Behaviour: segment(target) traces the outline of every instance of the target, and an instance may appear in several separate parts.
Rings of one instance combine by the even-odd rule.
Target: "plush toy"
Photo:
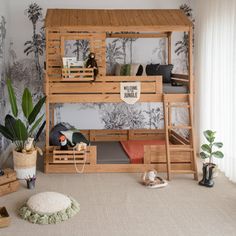
[[[67,137],[66,139],[65,135],[60,135],[59,140],[61,149],[60,147],[60,150],[68,150],[68,146]]]
[[[24,148],[27,152],[32,150],[33,148],[33,146],[34,138],[28,137],[27,141],[26,139],[25,147]]]
[[[94,79],[95,81],[97,74],[98,76],[98,68],[97,63],[95,59],[95,55],[94,53],[90,53],[89,56],[88,60],[86,62],[86,68],[93,68],[94,70]]]
[[[164,187],[168,184],[166,180],[163,179],[157,175],[157,171],[153,169],[154,170],[151,170],[147,172],[145,172],[142,176],[142,183],[146,186],[150,188],[159,188]]]

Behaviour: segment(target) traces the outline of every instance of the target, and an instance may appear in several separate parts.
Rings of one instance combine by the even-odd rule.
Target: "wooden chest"
[[[6,227],[10,225],[10,217],[5,207],[0,207],[0,228]]]
[[[17,191],[19,187],[19,182],[16,177],[16,172],[11,169],[4,169],[4,175],[2,176],[0,176],[0,196],[13,192]]]

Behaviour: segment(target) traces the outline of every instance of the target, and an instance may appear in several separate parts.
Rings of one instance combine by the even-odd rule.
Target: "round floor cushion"
[[[34,195],[30,197],[26,203],[21,207],[19,211],[19,215],[24,219],[30,221],[31,223],[44,224],[53,224],[61,222],[66,220],[70,218],[79,212],[79,203],[72,198],[57,192],[43,192]]]

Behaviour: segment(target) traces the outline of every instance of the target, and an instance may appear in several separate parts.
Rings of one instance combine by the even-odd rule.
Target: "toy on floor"
[[[149,188],[160,188],[164,187],[168,185],[168,182],[157,175],[157,171],[153,169],[154,170],[149,170],[151,171],[145,172],[142,176],[142,183]]]

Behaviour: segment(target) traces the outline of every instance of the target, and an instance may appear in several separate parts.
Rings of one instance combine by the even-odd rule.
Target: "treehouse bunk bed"
[[[45,78],[46,108],[46,146],[45,173],[76,173],[75,164],[81,167],[86,160],[84,172],[142,172],[155,167],[157,171],[166,173],[169,180],[172,173],[179,173],[192,174],[197,179],[197,171],[194,140],[193,117],[193,88],[192,41],[192,24],[181,10],[108,10],[48,9],[45,22],[46,34],[46,74]],[[55,103],[118,103],[122,102],[120,95],[120,82],[141,82],[141,90],[138,102],[162,102],[164,113],[164,129],[110,130],[80,130],[92,144],[91,146],[87,146],[86,151],[61,150],[57,147],[50,146],[49,137],[50,131],[54,124],[54,115]],[[165,38],[168,46],[168,64],[171,64],[171,45],[172,35],[174,31],[188,33],[188,75],[173,74],[172,79],[185,84],[188,89],[186,93],[170,94],[163,92],[162,76],[121,76],[107,75],[106,68],[106,38]],[[97,149],[96,142],[131,141],[142,140],[147,142],[143,146],[143,158],[141,162],[134,163],[102,164],[97,159]],[[90,51],[95,53],[98,66],[98,74],[94,81],[94,68],[67,69],[63,68],[62,59],[65,53],[65,40],[81,40],[88,39],[90,46]],[[183,108],[187,109],[189,117],[189,125],[172,126],[172,109]],[[176,130],[187,129],[189,133],[187,138],[180,135]],[[161,141],[153,144],[151,140]],[[136,35],[127,32],[138,32]]]

